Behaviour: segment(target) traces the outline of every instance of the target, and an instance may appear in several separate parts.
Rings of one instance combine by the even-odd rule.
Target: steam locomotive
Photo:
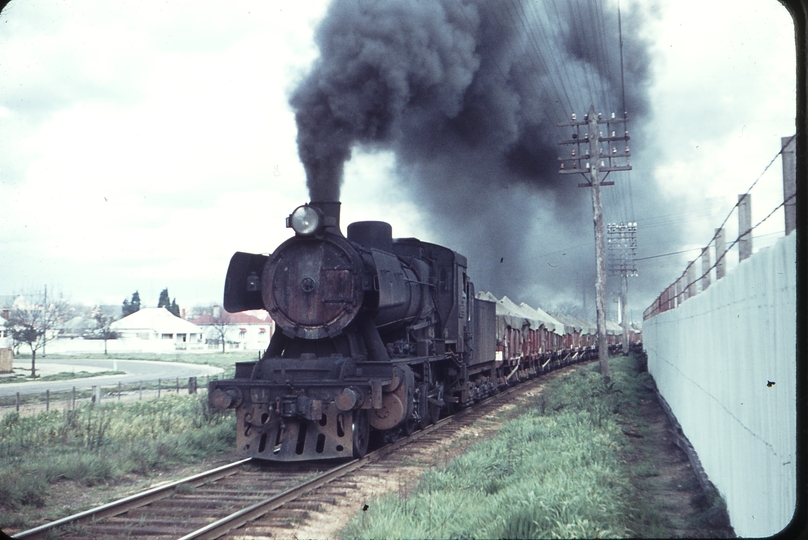
[[[448,248],[410,238],[393,239],[391,225],[376,221],[354,222],[347,227],[347,238],[340,232],[340,202],[312,202],[296,208],[286,220],[295,233],[269,256],[237,252],[231,259],[225,282],[224,308],[229,312],[266,308],[278,326],[260,361],[236,363],[235,378],[209,382],[208,403],[218,409],[236,408],[238,453],[244,456],[279,461],[361,457],[367,452],[371,430],[383,434],[407,433],[437,421],[442,415],[491,395],[510,382],[585,356],[585,348],[572,354],[570,344],[554,350],[519,345],[519,354],[502,355],[503,344],[497,342],[497,304],[475,296],[474,284],[468,279],[466,258]]]

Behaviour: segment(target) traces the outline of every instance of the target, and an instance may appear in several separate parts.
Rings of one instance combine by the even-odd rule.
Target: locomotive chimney
[[[339,222],[341,203],[338,201],[311,201],[310,205],[319,209],[322,213],[325,219],[326,230],[334,234],[342,235]]]

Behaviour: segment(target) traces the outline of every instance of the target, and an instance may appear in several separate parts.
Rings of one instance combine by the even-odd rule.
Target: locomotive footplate
[[[237,420],[237,450],[241,455],[269,460],[284,461],[360,457],[366,452],[370,427],[382,430],[392,429],[412,417],[415,386],[413,371],[407,365],[373,362],[358,362],[342,357],[310,359],[265,359],[252,365],[248,377],[245,365],[238,370],[236,379],[209,382],[209,404],[217,409],[235,408]]]

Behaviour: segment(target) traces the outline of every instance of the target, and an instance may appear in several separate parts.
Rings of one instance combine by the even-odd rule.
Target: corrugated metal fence
[[[739,536],[771,536],[786,527],[793,517],[796,500],[796,235],[792,233],[740,263],[735,270],[699,294],[688,298],[674,309],[657,313],[643,322],[643,340],[648,356],[649,370],[696,451],[707,474],[726,501],[733,527]]]

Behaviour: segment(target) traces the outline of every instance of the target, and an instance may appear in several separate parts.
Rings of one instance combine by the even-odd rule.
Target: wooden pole
[[[600,138],[597,121],[597,114],[593,105],[591,105],[588,114],[588,128],[590,143],[591,166],[590,171],[591,182],[596,255],[596,303],[599,358],[601,373],[607,385],[610,381],[610,369],[608,359],[608,344],[606,332],[606,316],[605,312],[606,294],[606,283],[605,226],[601,199],[599,171],[600,165]]]

